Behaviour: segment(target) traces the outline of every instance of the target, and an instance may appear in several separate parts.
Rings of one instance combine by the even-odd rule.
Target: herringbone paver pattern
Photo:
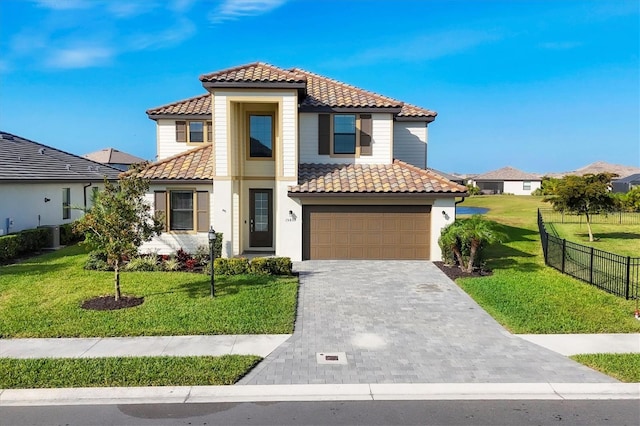
[[[394,383],[494,382],[509,383],[544,382],[615,382],[612,378],[598,373],[555,353],[511,335],[429,261],[306,261],[295,265],[300,274],[300,290],[297,320],[294,335],[271,354],[242,380],[241,384]],[[347,365],[319,365],[315,355],[320,352],[346,352]]]

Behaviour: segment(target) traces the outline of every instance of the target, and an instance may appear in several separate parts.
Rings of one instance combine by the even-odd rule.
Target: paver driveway
[[[306,261],[295,264],[300,276],[300,289],[297,319],[293,336],[271,354],[243,379],[240,384],[373,383],[493,382],[510,383],[535,382],[616,382],[612,378],[596,372],[555,353],[511,335],[494,320],[432,263],[417,261]],[[317,353],[345,352],[346,358],[338,356],[338,361],[329,361],[325,364],[318,363]]]

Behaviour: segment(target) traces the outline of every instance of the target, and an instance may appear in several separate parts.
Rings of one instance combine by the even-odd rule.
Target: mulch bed
[[[144,302],[144,297],[133,297],[121,296],[117,302],[114,296],[110,295],[111,296],[100,296],[84,301],[81,306],[83,309],[104,311],[105,310],[114,310],[133,307],[140,305]]]
[[[458,266],[452,266],[446,265],[440,261],[432,262],[447,275],[450,279],[455,281],[457,278],[474,277],[479,277],[492,275],[492,271],[488,270],[481,270],[477,269],[470,273],[462,271]]]

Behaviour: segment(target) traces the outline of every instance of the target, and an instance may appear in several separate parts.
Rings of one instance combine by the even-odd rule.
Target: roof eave
[[[206,88],[240,88],[247,89],[245,88],[268,89],[306,89],[306,82],[292,81],[291,82],[285,81],[210,81],[212,82],[204,81],[201,84]]]
[[[395,119],[396,121],[409,122],[424,122],[429,123],[434,121],[436,117],[437,116],[396,116]]]
[[[468,196],[468,192],[392,192],[394,193],[386,192],[296,192],[288,191],[288,196],[291,198],[309,198],[316,197],[320,198],[333,197],[363,197],[386,198],[445,198],[464,197]]]
[[[363,107],[342,107],[320,106],[301,106],[298,108],[298,112],[313,112],[320,113],[324,112],[329,113],[349,113],[353,112],[378,113],[389,113],[396,114],[401,111],[401,107],[375,107],[371,106]]]
[[[183,120],[198,119],[211,118],[211,113],[193,114],[154,114],[147,112],[148,118],[152,120],[167,119],[185,119]]]

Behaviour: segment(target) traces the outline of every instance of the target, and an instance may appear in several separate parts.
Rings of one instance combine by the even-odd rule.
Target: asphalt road
[[[637,426],[640,422],[640,404],[638,400],[537,400],[477,401],[404,401],[308,402],[230,403],[110,405],[81,406],[0,407],[0,422],[1,426],[26,425],[269,425],[534,425],[630,425]]]

